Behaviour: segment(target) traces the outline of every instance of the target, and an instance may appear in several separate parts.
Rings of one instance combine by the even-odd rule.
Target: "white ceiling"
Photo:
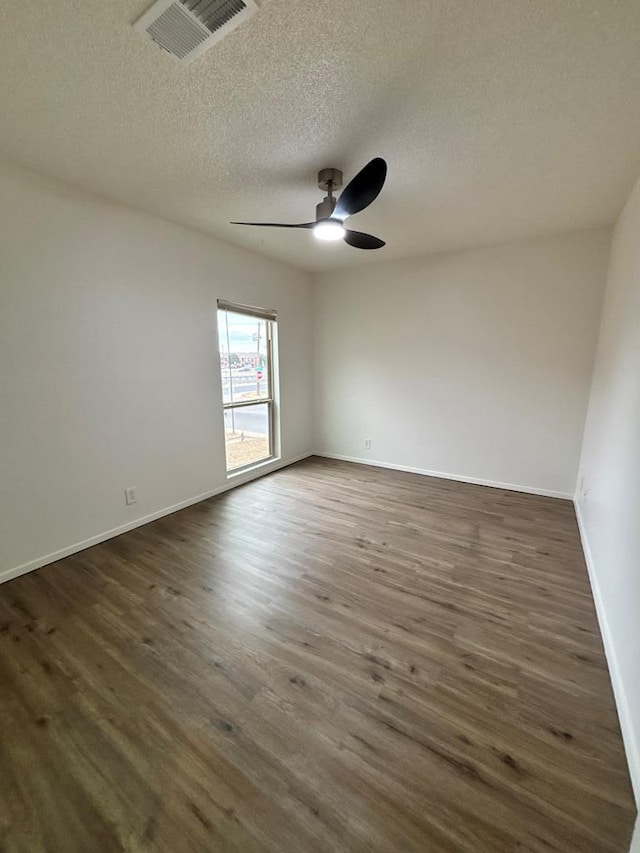
[[[263,0],[259,13],[189,66],[182,66],[134,31],[130,25],[150,3],[146,0],[3,0],[0,12],[0,155],[166,218],[192,226],[310,271],[612,223],[640,171],[640,1],[628,0]],[[381,197],[349,224],[388,240],[386,249],[367,253],[342,245],[317,244],[310,232],[243,228],[227,224],[232,219],[308,222],[322,196],[314,181],[319,167],[342,167],[347,179],[376,154],[387,158],[390,173]]]

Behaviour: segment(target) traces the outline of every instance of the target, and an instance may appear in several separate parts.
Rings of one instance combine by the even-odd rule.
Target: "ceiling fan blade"
[[[353,178],[345,188],[338,199],[336,206],[331,216],[343,221],[348,217],[362,210],[374,201],[380,192],[384,184],[387,172],[387,164],[383,158],[374,158]]]
[[[276,223],[266,222],[232,222],[229,224],[236,224],[252,226],[272,227],[293,228],[304,228],[308,229],[313,227],[316,223],[314,222],[295,224]]]
[[[361,232],[350,230],[346,230],[344,240],[347,244],[356,248],[369,250],[372,249],[377,249],[385,246],[385,242],[377,237]]]

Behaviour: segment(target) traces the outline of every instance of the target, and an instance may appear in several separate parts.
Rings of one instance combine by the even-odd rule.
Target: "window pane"
[[[224,403],[270,398],[269,374],[267,362],[268,344],[268,321],[222,310],[218,314],[219,341],[223,396]]]
[[[270,404],[263,403],[250,406],[228,409],[224,411],[227,470],[231,470],[269,458],[271,454],[269,438],[270,428]]]

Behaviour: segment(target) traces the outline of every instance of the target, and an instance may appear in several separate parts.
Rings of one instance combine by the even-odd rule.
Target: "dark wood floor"
[[[572,507],[567,502],[313,458],[0,586],[0,850],[59,853],[107,851],[323,851],[466,851],[470,853],[627,851],[635,814],[619,730]]]

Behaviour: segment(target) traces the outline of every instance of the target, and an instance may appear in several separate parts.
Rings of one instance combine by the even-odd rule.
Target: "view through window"
[[[268,459],[274,455],[274,401],[273,396],[274,374],[273,348],[275,313],[232,305],[218,301],[218,333],[222,384],[227,472],[235,471]]]

